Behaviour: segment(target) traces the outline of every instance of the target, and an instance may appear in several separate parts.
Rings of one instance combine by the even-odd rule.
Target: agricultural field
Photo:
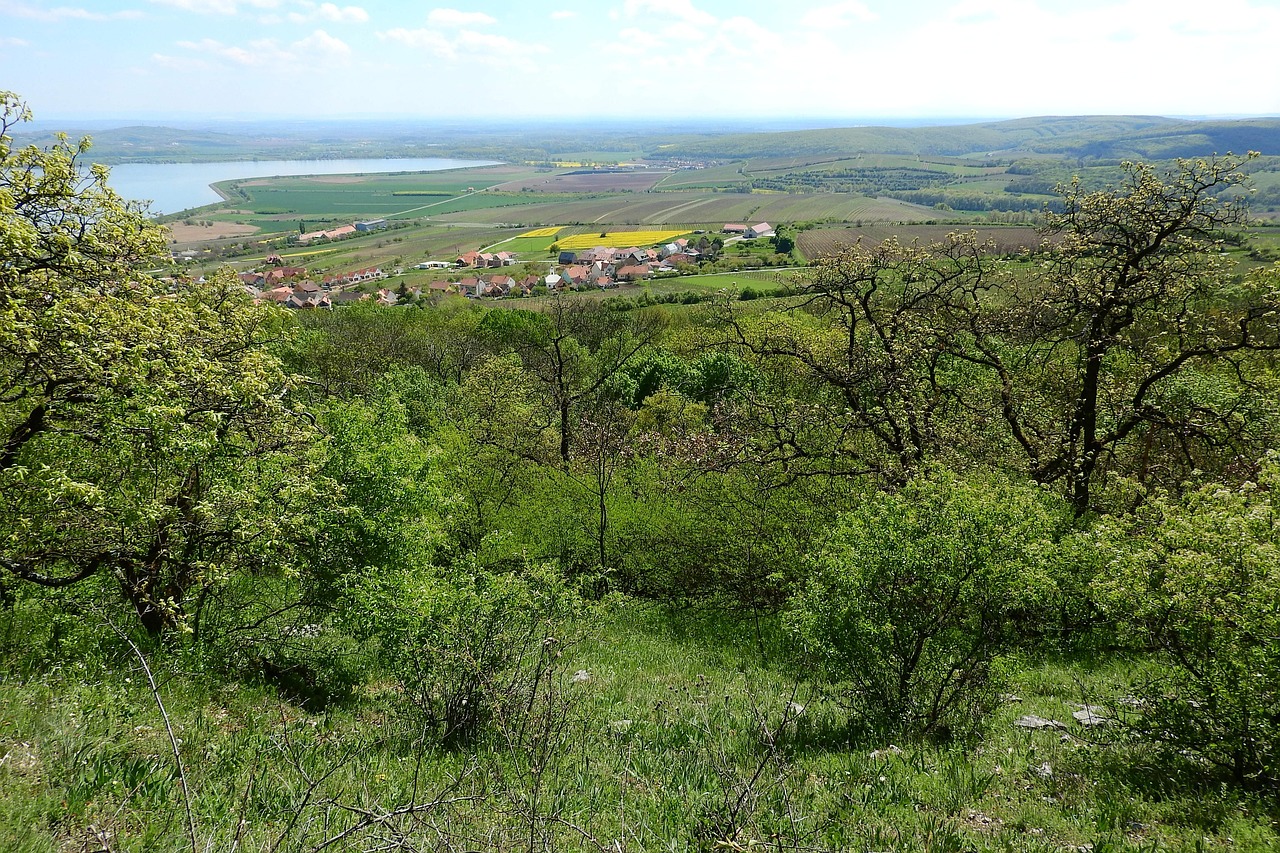
[[[304,216],[347,215],[374,215],[388,217],[399,211],[434,201],[485,191],[508,183],[530,179],[539,172],[529,167],[497,166],[422,173],[404,173],[339,176],[296,176],[225,181],[217,187],[241,213],[264,215],[286,212]]]
[[[371,234],[313,246],[282,246],[261,236],[250,242],[252,250],[229,259],[217,252],[191,269],[193,273],[207,274],[228,261],[238,269],[256,268],[273,248],[287,261],[308,267],[309,271],[317,275],[347,271],[373,265],[408,268],[424,260],[452,260],[463,252],[483,248],[513,233],[510,229],[501,229],[493,226],[445,225],[432,223],[397,227]],[[421,271],[412,271],[415,278],[423,277]],[[239,247],[245,241],[235,241],[232,245]]]
[[[874,190],[878,184],[916,186],[933,182],[969,196],[1007,200],[1002,169],[982,161],[886,154],[861,154],[854,157],[825,155],[775,156],[693,169],[604,172],[563,165],[504,165],[436,173],[265,178],[227,182],[220,187],[229,200],[220,208],[201,213],[217,226],[213,233],[246,235],[251,228],[261,240],[368,218],[435,223],[502,230],[513,223],[550,228],[581,227],[584,233],[626,226],[676,230],[717,230],[726,222],[922,223],[936,221],[940,215],[931,198],[919,204],[870,191],[831,192],[853,180],[861,190]],[[956,221],[982,220],[984,213],[951,211],[943,215]],[[547,247],[524,240],[514,250],[542,253]],[[508,237],[500,233],[477,244],[485,247]]]
[[[503,189],[541,192],[568,193],[573,192],[594,193],[601,192],[628,192],[649,190],[671,172],[665,169],[616,172],[604,172],[576,170],[561,174],[550,174],[505,184]]]
[[[633,247],[646,247],[670,241],[686,233],[679,230],[640,230],[636,231],[617,231],[605,233],[573,235],[556,240],[561,249],[587,249],[597,247],[622,248]]]
[[[742,162],[733,164],[719,165],[703,169],[686,169],[675,172],[656,184],[654,188],[661,191],[691,189],[726,188],[747,184],[748,180],[741,172]]]
[[[797,256],[811,259],[858,240],[877,242],[891,236],[926,243],[974,226],[1004,254],[1038,245],[1033,227],[1054,186],[1077,174],[1099,186],[1115,179],[1116,167],[1027,153],[996,160],[984,152],[965,156],[864,151],[857,153],[817,151],[706,161],[706,168],[650,168],[627,171],[599,171],[588,164],[618,161],[616,157],[559,156],[545,160],[436,173],[260,178],[229,182],[221,187],[231,198],[219,208],[203,211],[194,226],[174,224],[174,250],[208,248],[207,269],[238,251],[246,264],[261,250],[298,231],[329,227],[366,218],[385,218],[400,226],[388,232],[321,247],[297,248],[287,254],[301,264],[339,271],[373,263],[406,267],[479,249],[512,251],[527,261],[546,262],[552,244],[567,248],[610,244],[597,235],[626,228],[625,244],[647,245],[699,229],[717,233],[725,222],[823,223],[797,233]],[[1261,202],[1280,198],[1280,173],[1258,160],[1253,177]],[[1252,266],[1272,262],[1280,253],[1269,238],[1255,238],[1238,253]],[[1259,204],[1258,219],[1280,217]],[[637,234],[643,229],[662,233],[649,241]]]
[[[486,246],[486,251],[504,251],[513,252],[523,255],[532,253],[537,254],[547,254],[554,241],[554,237],[530,237],[524,235],[500,239]]]
[[[511,194],[489,191],[479,191],[457,195],[395,195],[388,189],[360,184],[341,186],[315,186],[294,182],[240,188],[244,197],[236,203],[253,211],[247,220],[271,221],[272,217],[293,221],[335,216],[348,221],[371,218],[401,219],[432,214],[532,203],[535,199],[528,194]]]
[[[431,212],[433,218],[499,223],[517,220],[526,223],[593,223],[607,225],[682,225],[695,222],[700,227],[718,228],[726,222],[780,222],[809,220],[911,222],[927,221],[939,218],[938,210],[886,198],[871,198],[854,194],[820,193],[816,194],[716,193],[689,192],[676,193],[665,192],[568,199],[552,203],[533,196],[534,203],[521,206],[518,213],[500,208],[475,209],[453,215]]]
[[[797,245],[805,257],[812,260],[835,251],[842,246],[852,245],[860,241],[865,244],[874,244],[895,237],[904,244],[915,242],[923,245],[944,240],[949,233],[960,231],[976,231],[980,241],[993,243],[997,254],[1010,254],[1039,246],[1041,239],[1035,229],[1028,226],[955,226],[933,225],[890,226],[871,224],[860,227],[842,228],[838,227],[822,228],[804,231],[797,235]]]

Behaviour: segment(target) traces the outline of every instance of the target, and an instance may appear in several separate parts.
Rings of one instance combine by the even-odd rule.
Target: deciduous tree
[[[1033,477],[1041,483],[1060,482],[1078,515],[1093,508],[1095,482],[1132,442],[1167,438],[1188,457],[1187,471],[1197,466],[1196,446],[1229,444],[1240,434],[1242,395],[1230,391],[1190,398],[1178,381],[1198,370],[1222,370],[1238,390],[1252,382],[1247,362],[1257,352],[1279,349],[1280,280],[1274,270],[1256,274],[1237,284],[1220,240],[1220,230],[1244,224],[1247,210],[1238,190],[1245,180],[1240,157],[1180,161],[1164,175],[1149,165],[1126,163],[1118,186],[1088,191],[1078,181],[1062,188],[1064,211],[1047,215],[1048,242],[1035,273],[1011,275],[971,313],[973,347],[968,356],[995,374],[1001,414]]]
[[[239,571],[287,568],[292,527],[312,492],[305,465],[309,427],[286,402],[291,380],[268,348],[282,333],[280,314],[253,306],[230,272],[202,284],[156,281],[141,272],[166,246],[163,231],[106,187],[106,170],[81,162],[89,141],[14,149],[7,131],[30,115],[13,94],[0,94],[0,439],[0,578],[55,588],[84,583],[124,597],[146,629],[155,634],[181,625],[208,592]]]

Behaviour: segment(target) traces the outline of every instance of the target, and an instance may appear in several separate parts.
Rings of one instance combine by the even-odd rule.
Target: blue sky
[[[854,121],[863,117],[1006,117],[1057,114],[1280,115],[1280,0],[791,0],[566,0],[441,4],[406,0],[0,0],[0,88],[18,91],[41,119],[125,117],[449,117],[681,118],[812,116]]]

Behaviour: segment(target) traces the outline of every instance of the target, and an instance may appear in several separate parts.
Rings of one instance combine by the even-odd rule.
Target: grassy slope
[[[412,724],[390,711],[388,682],[370,685],[352,705],[313,715],[255,685],[203,682],[159,662],[167,704],[190,779],[198,841],[225,849],[264,850],[284,831],[306,795],[306,775],[320,780],[292,835],[310,831],[313,845],[354,819],[332,803],[384,808],[442,794],[469,798],[435,812],[441,828],[466,849],[526,849],[530,824],[551,836],[551,849],[668,850],[712,846],[738,828],[734,842],[822,850],[1094,850],[1277,849],[1275,801],[1223,792],[1189,766],[1171,778],[1158,773],[1144,752],[1081,729],[1029,731],[1011,725],[1023,713],[1067,721],[1079,701],[1122,693],[1136,662],[1111,659],[1051,659],[1031,662],[1014,687],[1020,698],[999,712],[985,741],[974,750],[898,743],[848,729],[840,706],[794,681],[786,664],[760,652],[751,626],[625,605],[591,626],[562,662],[564,675],[583,670],[590,680],[563,684],[568,705],[535,718],[542,744],[556,747],[532,775],[524,752],[486,741],[455,751],[420,750]],[[76,667],[45,669],[25,680],[8,673],[0,687],[0,850],[47,853],[80,848],[107,831],[112,851],[189,850],[178,785],[162,720],[126,650],[104,641]],[[791,701],[805,709],[769,743]],[[544,824],[529,820],[528,804],[536,799]],[[776,639],[766,626],[765,648]]]

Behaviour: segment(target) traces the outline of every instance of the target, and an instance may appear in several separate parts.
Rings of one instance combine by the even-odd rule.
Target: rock
[[[572,677],[572,683],[583,683],[591,680],[592,676],[587,670],[577,670]]]
[[[878,760],[882,758],[886,758],[892,756],[901,756],[902,750],[895,745],[891,745],[884,749],[878,749],[871,752],[869,757],[873,760]]]
[[[1105,715],[1103,709],[1093,706],[1086,705],[1080,710],[1075,711],[1072,715],[1078,724],[1085,727],[1102,726],[1111,723],[1111,718]]]
[[[1059,721],[1045,718],[1034,715],[1024,715],[1016,720],[1013,724],[1016,727],[1035,730],[1040,729],[1067,729],[1066,724]]]
[[[1047,762],[1037,765],[1032,765],[1029,769],[1032,774],[1043,779],[1052,779],[1054,774],[1052,766]]]

